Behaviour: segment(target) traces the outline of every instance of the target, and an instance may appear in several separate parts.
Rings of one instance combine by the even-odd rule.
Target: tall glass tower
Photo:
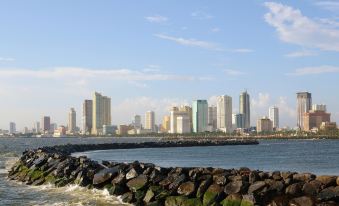
[[[305,112],[306,113],[310,111],[312,107],[312,98],[311,93],[307,92],[300,92],[298,93],[297,94],[297,126],[298,128],[303,130],[304,125],[304,121],[303,121]]]
[[[208,105],[207,100],[195,100],[197,101],[193,101],[192,110],[193,132],[197,133],[200,132],[204,132],[208,130]]]
[[[250,97],[246,90],[240,94],[239,103],[239,113],[243,115],[243,124],[244,128],[250,128]]]

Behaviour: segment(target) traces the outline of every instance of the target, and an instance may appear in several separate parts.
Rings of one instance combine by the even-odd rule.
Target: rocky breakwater
[[[136,205],[161,206],[205,206],[209,205],[220,206],[242,206],[261,205],[282,206],[286,205],[307,206],[317,205],[326,206],[339,205],[339,178],[335,176],[318,176],[308,173],[282,172],[266,172],[247,169],[249,168],[231,169],[209,168],[162,168],[149,163],[141,163],[137,161],[130,163],[124,163],[103,161],[99,163],[84,156],[78,157],[69,156],[70,152],[66,152],[66,148],[71,149],[67,146],[49,147],[25,151],[18,162],[11,169],[8,175],[10,179],[24,182],[30,185],[52,184],[58,187],[62,187],[71,184],[76,184],[88,188],[107,189],[111,195],[120,196],[124,202]]]

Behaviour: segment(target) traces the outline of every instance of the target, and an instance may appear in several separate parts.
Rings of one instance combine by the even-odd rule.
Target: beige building
[[[93,95],[93,99],[92,124],[92,134],[94,135],[98,135],[102,134],[103,125],[111,125],[111,100],[109,97],[103,96],[99,93],[95,92]]]
[[[226,95],[222,95],[217,97],[217,129],[221,131],[227,132],[231,132],[232,128],[232,97]]]
[[[82,125],[82,133],[85,134],[90,134],[92,129],[92,125],[93,117],[92,119],[93,113],[93,101],[91,100],[86,100],[83,102]]]
[[[155,132],[155,115],[154,111],[147,111],[145,115],[145,129],[150,131],[151,132]]]
[[[168,133],[170,130],[170,117],[169,115],[165,115],[163,118],[162,124],[161,127],[161,132]]]
[[[183,117],[185,120],[185,122],[187,118],[189,123],[188,128],[189,132],[191,131],[192,125],[192,108],[188,106],[180,106],[179,108],[177,107],[172,107],[171,111],[170,112],[170,133],[180,133],[182,132],[178,132],[178,125],[177,121],[178,117]],[[187,129],[186,127],[185,130]]]
[[[315,111],[311,110],[311,111],[304,114],[303,124],[303,130],[305,131],[309,131],[315,128],[319,129],[322,123],[325,122],[330,122],[330,116],[331,114],[324,111]]]
[[[258,133],[263,132],[272,132],[273,130],[273,123],[268,117],[264,117],[262,118],[257,120],[257,131]]]
[[[117,134],[122,135],[127,135],[129,130],[132,129],[130,126],[126,125],[118,125],[118,129]]]

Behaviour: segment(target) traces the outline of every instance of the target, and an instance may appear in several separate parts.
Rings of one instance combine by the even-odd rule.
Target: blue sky
[[[80,126],[81,102],[86,98],[91,98],[92,91],[98,91],[112,97],[112,124],[129,123],[135,113],[143,115],[147,110],[155,110],[158,123],[170,106],[183,103],[190,104],[193,99],[208,99],[212,105],[216,95],[226,94],[233,97],[233,110],[237,113],[239,92],[247,89],[251,96],[252,124],[254,125],[257,117],[267,115],[269,106],[276,105],[280,108],[281,118],[281,125],[294,126],[296,121],[295,112],[296,97],[295,93],[299,91],[308,91],[312,93],[314,103],[326,103],[334,121],[339,121],[339,97],[337,93],[339,77],[339,1],[317,0],[271,2],[261,1],[192,1],[155,0],[135,1],[45,1],[35,0],[27,1],[5,0],[0,2],[0,93],[2,101],[0,103],[0,128],[8,128],[10,121],[16,121],[19,130],[25,126],[31,127],[34,121],[40,120],[42,115],[50,115],[53,122],[66,125],[67,113],[70,107],[75,107],[78,114],[78,125]]]

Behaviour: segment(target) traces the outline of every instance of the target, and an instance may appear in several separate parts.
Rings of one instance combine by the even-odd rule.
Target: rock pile
[[[104,161],[100,163],[83,156],[79,157],[73,157],[60,146],[53,148],[49,147],[33,150],[25,151],[20,159],[12,168],[8,175],[11,180],[18,180],[30,185],[40,185],[49,183],[59,187],[71,184],[76,184],[88,188],[107,189],[111,195],[120,196],[124,202],[136,205],[159,206],[213,206],[249,206],[253,205],[290,206],[294,205],[299,206],[330,206],[339,205],[339,178],[335,176],[318,176],[308,173],[282,172],[267,172],[251,170],[247,168],[233,169],[207,168],[162,168],[149,163],[141,163],[137,161],[130,163],[123,163]],[[72,146],[64,146],[69,148]]]

